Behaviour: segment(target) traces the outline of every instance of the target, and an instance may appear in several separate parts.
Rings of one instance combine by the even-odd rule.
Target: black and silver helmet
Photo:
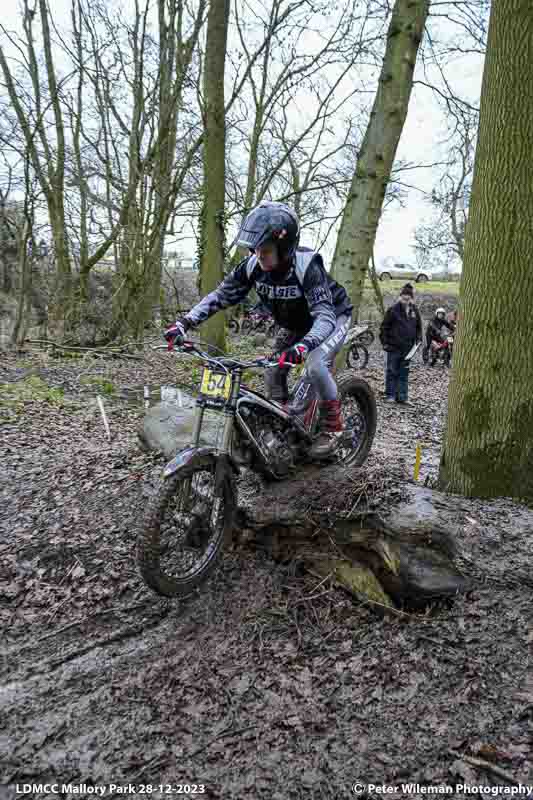
[[[242,222],[235,242],[238,246],[247,248],[252,251],[270,242],[277,244],[280,258],[286,260],[292,257],[298,245],[300,233],[300,227],[299,220],[294,210],[283,203],[264,201],[249,212]]]

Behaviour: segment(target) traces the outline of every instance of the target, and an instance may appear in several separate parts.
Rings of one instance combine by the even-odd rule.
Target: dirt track
[[[141,798],[140,784],[204,784],[209,798],[336,798],[353,796],[352,783],[510,785],[510,778],[533,785],[533,683],[530,662],[533,639],[530,562],[533,543],[533,514],[505,500],[488,503],[458,499],[447,522],[456,526],[462,567],[474,576],[473,592],[431,616],[383,620],[341,593],[271,561],[260,552],[242,549],[227,554],[221,569],[200,596],[182,604],[159,600],[141,584],[134,562],[135,525],[161,465],[137,450],[135,430],[140,412],[110,407],[110,421],[117,438],[107,444],[102,423],[91,406],[57,410],[45,404],[27,404],[17,421],[0,425],[3,474],[0,498],[0,612],[4,630],[0,732],[1,799],[15,797],[16,783],[68,782],[100,785],[134,783]],[[367,469],[382,470],[384,483],[408,480],[412,472],[416,439],[426,442],[421,478],[435,478],[445,409],[447,374],[417,367],[412,376],[413,409],[380,406],[378,434]],[[70,397],[79,397],[78,365],[52,362],[40,368],[49,385],[63,385]],[[110,368],[117,383],[162,382],[164,375],[119,361]],[[382,382],[381,352],[374,351],[367,377],[378,392]],[[460,758],[456,753],[497,765],[508,777],[507,781]],[[8,358],[0,370],[0,383],[20,378],[24,371]]]

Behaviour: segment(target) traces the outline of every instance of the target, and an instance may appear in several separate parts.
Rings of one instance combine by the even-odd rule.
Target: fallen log
[[[32,339],[26,338],[23,343],[34,344],[39,344],[52,348],[52,353],[57,349],[67,352],[80,353],[87,355],[93,355],[97,357],[102,357],[119,358],[139,361],[143,361],[143,357],[124,352],[122,348],[102,347],[94,347],[75,345],[70,345],[59,343],[46,339]]]

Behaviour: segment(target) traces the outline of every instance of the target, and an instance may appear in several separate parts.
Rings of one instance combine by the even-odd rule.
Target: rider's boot
[[[321,402],[319,408],[319,435],[309,450],[310,457],[314,459],[319,459],[326,458],[334,454],[340,442],[344,428],[340,399]]]

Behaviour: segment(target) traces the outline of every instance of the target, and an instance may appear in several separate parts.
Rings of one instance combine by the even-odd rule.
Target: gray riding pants
[[[329,337],[320,345],[310,352],[305,362],[305,368],[307,376],[315,388],[320,401],[328,401],[337,399],[337,386],[330,370],[336,356],[341,349],[351,324],[351,315],[344,315],[337,318],[335,329]],[[286,403],[289,397],[288,382],[289,367],[272,367],[265,372],[265,382],[268,396],[280,403]],[[304,335],[282,329],[276,338],[275,347],[275,352],[281,352],[302,340]]]

